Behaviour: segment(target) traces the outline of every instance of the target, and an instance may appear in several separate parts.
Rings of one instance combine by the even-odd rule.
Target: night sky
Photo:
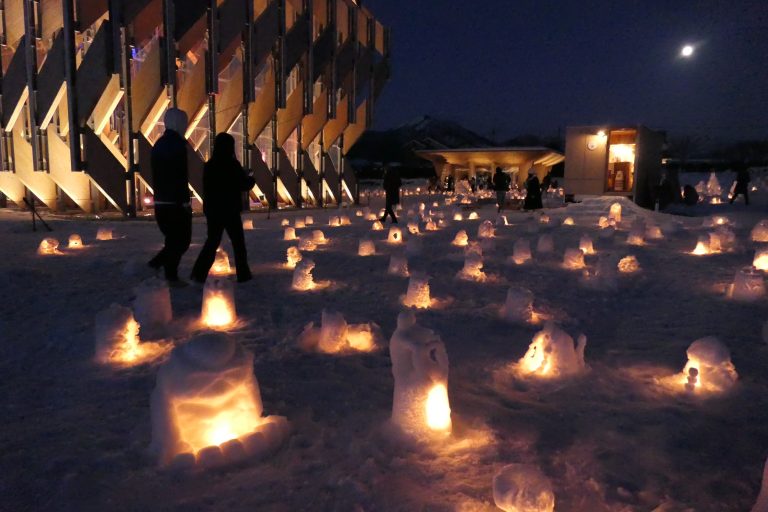
[[[668,131],[670,136],[694,136],[705,142],[768,138],[768,0],[709,1],[705,0],[636,0],[604,1],[489,0],[477,1],[436,0],[363,0],[379,21],[393,29],[392,77],[375,109],[375,128],[392,128],[425,114],[457,121],[486,136],[494,134],[498,140],[526,133],[549,136],[568,125],[614,123],[641,124]],[[695,44],[696,51],[690,60],[679,57],[683,44]]]

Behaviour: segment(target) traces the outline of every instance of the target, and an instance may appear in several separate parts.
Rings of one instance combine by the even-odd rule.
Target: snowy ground
[[[237,309],[244,324],[232,334],[255,353],[255,370],[267,413],[287,416],[294,431],[285,446],[270,458],[187,476],[160,471],[148,451],[150,439],[149,397],[155,382],[156,364],[116,370],[93,362],[93,325],[95,314],[113,302],[130,306],[134,287],[149,275],[143,266],[162,241],[153,223],[53,219],[54,235],[63,242],[72,232],[81,234],[88,248],[56,257],[35,255],[43,233],[31,233],[27,214],[0,210],[0,279],[6,303],[0,312],[0,396],[4,397],[0,433],[0,510],[190,510],[493,511],[492,475],[504,465],[518,461],[537,465],[552,481],[558,511],[746,511],[755,501],[768,448],[766,409],[768,405],[768,348],[760,336],[768,298],[747,305],[725,299],[724,289],[738,269],[753,262],[749,229],[766,214],[766,196],[755,193],[751,207],[722,205],[707,207],[735,222],[738,245],[733,252],[700,257],[688,254],[704,232],[701,218],[679,218],[687,229],[639,248],[626,245],[626,227],[609,240],[598,237],[597,218],[607,213],[611,201],[596,198],[548,212],[552,222],[539,230],[555,236],[555,255],[547,257],[535,253],[537,234],[528,233],[528,214],[508,213],[511,226],[497,228],[497,250],[485,255],[485,270],[504,278],[498,282],[482,283],[455,280],[464,258],[450,242],[460,228],[476,239],[478,220],[451,221],[448,228],[424,234],[424,254],[409,259],[410,267],[432,274],[432,296],[454,299],[446,308],[418,312],[418,321],[442,335],[451,363],[449,389],[454,429],[450,439],[422,446],[402,444],[388,427],[393,385],[388,350],[346,357],[303,352],[295,343],[306,322],[319,322],[322,307],[341,311],[349,323],[376,322],[388,340],[394,328],[408,279],[386,275],[391,247],[383,243],[387,231],[376,232],[350,209],[351,227],[309,226],[305,231],[321,228],[332,242],[313,253],[315,280],[332,280],[332,287],[307,294],[290,290],[291,271],[281,267],[289,243],[282,241],[281,219],[310,214],[321,225],[337,210],[252,216],[256,230],[245,232],[255,280],[237,287]],[[534,292],[536,309],[551,314],[571,335],[586,334],[588,374],[556,384],[537,384],[511,376],[507,367],[525,353],[537,326],[505,324],[496,314],[510,284],[525,286]],[[729,347],[740,379],[733,393],[703,400],[663,392],[655,381],[681,371],[689,343],[708,334],[717,336]],[[598,253],[635,254],[643,270],[619,277],[618,291],[589,290],[579,285],[579,273],[561,268],[562,254],[585,233],[593,237]],[[185,326],[200,313],[201,288],[172,289],[175,324],[173,342],[182,344],[190,335]],[[535,260],[519,267],[505,262],[519,236],[530,238]],[[195,219],[193,246],[182,261],[182,275],[187,275],[205,234],[203,219]],[[670,216],[638,210],[624,200],[625,221],[641,214],[664,227]],[[357,257],[358,239],[371,235],[379,255]],[[94,233],[100,227],[111,226],[122,239],[97,242]],[[495,219],[495,207],[482,207],[479,219]],[[404,208],[414,208],[427,198],[408,196]],[[566,215],[574,218],[576,226],[561,226]]]

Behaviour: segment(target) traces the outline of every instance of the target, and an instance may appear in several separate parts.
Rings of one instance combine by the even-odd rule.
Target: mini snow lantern
[[[680,376],[680,383],[687,392],[721,393],[731,388],[735,383],[738,377],[730,358],[730,353],[727,347],[716,338],[710,336],[694,341],[687,350],[688,360]]]
[[[729,286],[728,297],[738,301],[749,302],[757,300],[761,298],[766,294],[766,290],[763,276],[761,272],[752,267],[745,267],[736,273],[733,283]]]
[[[391,244],[400,244],[403,242],[402,231],[399,227],[395,226],[391,226],[388,235],[387,242]]]
[[[525,238],[520,238],[515,241],[513,248],[513,254],[511,259],[515,264],[520,265],[525,263],[532,259],[532,255],[529,240]]]
[[[554,240],[551,234],[543,234],[539,236],[537,243],[536,251],[540,253],[550,253],[554,251]]]
[[[544,378],[554,378],[570,376],[581,373],[585,370],[584,350],[587,342],[585,335],[580,335],[576,344],[571,336],[550,322],[544,329],[536,333],[525,355],[518,361],[517,366],[520,372],[526,375]]]
[[[112,229],[101,227],[103,228],[98,228],[96,236],[96,239],[100,241],[105,241],[112,240],[113,238],[113,233]]]
[[[620,223],[622,219],[622,207],[620,203],[616,202],[610,206],[608,218],[616,223]]]
[[[404,277],[408,277],[409,273],[408,268],[408,261],[406,256],[401,254],[393,254],[390,258],[388,269],[388,274],[395,275]]]
[[[505,303],[501,310],[501,315],[506,321],[516,323],[526,323],[532,321],[534,316],[533,307],[533,294],[530,290],[520,287],[510,287],[507,292]]]
[[[392,371],[395,382],[393,400],[392,421],[406,433],[418,437],[449,434],[452,426],[451,413],[447,389],[448,379],[448,359],[444,344],[438,335],[433,331],[417,325],[414,313],[404,312],[398,316],[397,327],[390,341],[390,355],[392,362]]]
[[[371,230],[374,231],[382,231],[384,228],[382,222],[379,220],[375,220],[372,225]]]
[[[618,262],[617,267],[620,273],[633,273],[639,271],[640,267],[638,261],[634,255],[628,255],[623,258]]]
[[[591,255],[595,254],[595,252],[592,239],[588,235],[583,235],[580,239],[579,246],[580,250],[586,255]]]
[[[410,277],[406,295],[403,301],[404,306],[424,309],[428,308],[432,305],[432,301],[430,294],[429,277],[422,274],[417,274]]]
[[[510,464],[502,468],[493,478],[493,496],[495,505],[505,512],[554,512],[555,499],[551,483],[547,477],[540,471],[538,467],[526,464]]]
[[[254,228],[253,220],[251,219],[244,219],[242,225],[243,223],[243,230],[246,231],[253,230]]]
[[[223,276],[230,275],[232,271],[230,264],[228,255],[224,249],[218,248],[216,251],[215,258],[212,266],[209,272],[209,275],[216,276]]]
[[[68,248],[71,249],[82,249],[84,246],[82,239],[79,234],[71,234],[68,240]]]
[[[203,300],[201,318],[203,324],[210,328],[217,329],[225,329],[233,324],[236,320],[236,314],[234,292],[234,287],[231,281],[217,278],[213,278],[206,281],[203,292]]]
[[[156,358],[169,350],[171,345],[163,345],[156,343],[140,343],[139,334],[140,326],[136,321],[130,309],[117,304],[113,304],[97,314],[94,328],[95,340],[95,355],[98,362],[106,364],[140,364]]]
[[[58,249],[59,245],[59,241],[54,238],[44,238],[41,242],[38,248],[38,254],[43,255],[51,255],[60,254],[60,251]]]
[[[571,217],[566,217],[563,221],[563,223],[562,224],[566,226],[573,226],[575,223],[573,218]]]
[[[465,255],[464,267],[457,273],[456,277],[460,279],[466,280],[483,282],[487,279],[487,275],[483,271],[483,261],[482,256],[476,253],[470,252]]]
[[[302,255],[299,249],[295,246],[291,246],[286,251],[287,255],[287,259],[286,266],[291,269],[295,268],[298,262],[302,260]]]
[[[359,244],[358,251],[358,255],[363,257],[375,255],[376,252],[374,243],[372,240],[363,238],[365,239],[360,239]]]
[[[563,266],[567,269],[578,270],[585,268],[584,253],[579,249],[571,248],[567,248],[564,254]]]
[[[316,264],[310,259],[303,259],[298,262],[295,268],[292,280],[292,289],[299,291],[308,291],[314,289],[316,285],[313,280],[312,271]]]
[[[286,418],[275,416],[263,417],[263,407],[258,384],[253,372],[253,354],[224,333],[206,333],[195,337],[187,343],[176,347],[167,362],[160,367],[150,402],[152,422],[152,449],[158,456],[160,465],[188,469],[198,466],[207,467],[218,466],[250,456],[263,455],[279,446],[289,433]]]
[[[294,228],[289,226],[285,227],[283,240],[290,241],[296,240],[296,233]]]
[[[456,233],[455,237],[452,242],[452,245],[457,246],[463,247],[468,245],[468,236],[465,230],[461,230]]]
[[[758,270],[764,271],[768,270],[768,247],[762,247],[755,250],[755,254],[753,260],[753,266]]]

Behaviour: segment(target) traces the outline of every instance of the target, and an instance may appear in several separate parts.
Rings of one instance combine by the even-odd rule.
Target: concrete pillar
[[[476,177],[476,170],[474,161],[470,161],[469,164],[469,178]]]

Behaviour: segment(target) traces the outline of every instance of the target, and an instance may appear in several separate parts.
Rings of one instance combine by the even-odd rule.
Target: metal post
[[[74,0],[63,0],[63,21],[64,63],[65,79],[67,86],[67,98],[69,133],[69,148],[72,171],[82,171],[82,166],[79,140],[80,136],[79,115],[79,107],[77,99],[77,86],[76,57],[77,49],[75,45],[75,33]]]
[[[121,73],[120,71],[121,86],[124,92],[124,108],[125,114],[124,119],[123,136],[127,137],[127,153],[126,188],[127,211],[125,213],[127,217],[132,218],[136,217],[136,183],[135,174],[137,165],[136,158],[136,146],[138,141],[133,132],[132,98],[131,65],[132,46],[126,26],[122,26],[123,20],[114,20],[113,23],[120,23],[119,31],[120,39]]]
[[[162,41],[164,53],[165,82],[166,92],[173,108],[177,108],[176,87],[176,58],[175,23],[174,0],[163,0],[163,26],[164,36]]]

